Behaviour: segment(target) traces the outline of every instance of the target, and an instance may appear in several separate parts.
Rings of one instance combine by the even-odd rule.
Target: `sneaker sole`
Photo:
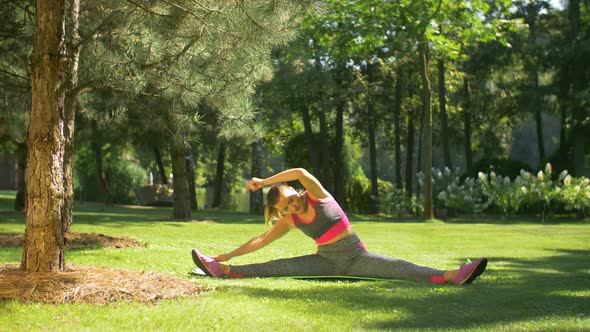
[[[480,262],[474,270],[468,277],[468,278],[464,280],[461,284],[469,284],[471,283],[484,272],[487,266],[487,259],[485,258],[480,261]]]
[[[196,251],[194,250],[191,251],[192,254],[192,258],[195,264],[208,276],[212,277],[214,276],[206,267],[200,259]]]

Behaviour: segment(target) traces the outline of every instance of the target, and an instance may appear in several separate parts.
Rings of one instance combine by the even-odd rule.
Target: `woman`
[[[402,260],[368,252],[364,245],[353,231],[347,217],[333,197],[327,192],[316,178],[303,168],[285,170],[266,179],[252,178],[247,185],[248,190],[255,191],[265,186],[272,185],[267,195],[267,202],[265,208],[265,220],[268,225],[277,220],[268,231],[252,239],[231,252],[212,257],[201,254],[197,249],[192,250],[193,259],[197,266],[209,276],[218,277],[264,277],[287,276],[348,276],[411,280],[421,282],[468,284],[484,272],[487,264],[487,258],[481,258],[470,264],[462,265],[459,269],[445,271],[419,266]],[[298,228],[316,241],[318,248],[317,254],[270,261],[265,263],[236,266],[220,264],[234,257],[244,255],[257,250],[283,236],[293,228]],[[284,183],[297,180],[306,190],[300,193]]]

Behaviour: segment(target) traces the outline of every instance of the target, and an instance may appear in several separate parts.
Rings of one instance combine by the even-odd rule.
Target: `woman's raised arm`
[[[294,169],[289,169],[276,174],[265,179],[253,178],[247,183],[247,189],[254,191],[266,186],[278,183],[293,181],[298,180],[313,199],[323,199],[331,197],[331,195],[313,175],[303,168],[292,168]]]

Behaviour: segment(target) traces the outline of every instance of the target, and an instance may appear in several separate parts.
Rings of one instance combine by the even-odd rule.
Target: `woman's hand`
[[[247,189],[253,192],[263,187],[264,187],[263,179],[262,179],[254,177],[248,182],[247,187]]]
[[[217,256],[211,257],[212,258],[219,262],[224,262],[230,260],[232,257],[226,254],[222,254]]]

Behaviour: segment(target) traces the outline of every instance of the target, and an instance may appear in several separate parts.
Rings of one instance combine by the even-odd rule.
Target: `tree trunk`
[[[16,156],[17,158],[16,181],[16,187],[17,191],[14,206],[15,211],[25,212],[26,204],[26,182],[25,178],[27,162],[27,147],[26,143],[18,143]]]
[[[187,172],[187,176],[189,195],[191,209],[198,212],[198,205],[196,193],[195,176],[195,169],[194,164],[195,166],[193,155],[189,149],[187,156],[185,157],[185,161],[186,165],[185,165]]]
[[[402,64],[398,69],[395,91],[394,123],[394,144],[395,176],[395,184],[397,189],[403,189],[402,176],[401,138],[401,122],[402,104],[407,92],[407,83],[405,71],[405,68]]]
[[[573,175],[579,177],[585,175],[585,149],[584,145],[585,141],[585,128],[584,124],[585,118],[585,113],[582,104],[582,97],[584,90],[584,81],[583,60],[580,54],[579,48],[581,48],[579,37],[580,25],[580,0],[570,0],[569,3],[570,35],[570,40],[573,48],[574,60],[571,66],[572,96],[571,94],[572,102],[572,149]]]
[[[443,153],[445,165],[451,169],[453,168],[450,149],[450,145],[448,123],[448,115],[446,109],[446,92],[445,71],[445,67],[443,59],[439,59],[438,64],[438,69],[439,77],[438,75],[439,93],[440,121],[441,121],[441,141],[443,149]]]
[[[422,65],[421,72],[423,87],[424,120],[425,159],[424,170],[425,177],[424,182],[424,209],[425,217],[430,219],[434,218],[433,207],[432,178],[432,156],[433,152],[432,135],[432,121],[431,86],[428,74],[428,66],[429,62],[427,45],[425,41],[422,41],[421,54],[421,61]]]
[[[540,103],[536,103],[537,107],[534,112],[536,125],[536,130],[538,147],[539,159],[539,167],[542,168],[546,158],[545,153],[544,141],[544,137],[542,121],[542,114],[540,108]]]
[[[471,174],[473,166],[473,159],[471,145],[472,132],[471,109],[471,90],[469,80],[467,77],[464,77],[464,105],[463,114],[464,126],[465,154],[466,170],[467,174]]]
[[[344,83],[345,81],[344,72],[345,70],[343,65],[339,65],[338,69],[340,92],[337,97],[335,132],[336,138],[335,136],[334,173],[334,197],[342,207],[346,207],[346,196],[344,183],[343,160],[344,132],[344,112],[346,105],[345,92],[346,88]]]
[[[168,184],[168,177],[166,173],[165,168],[160,150],[158,147],[154,147],[154,154],[157,166],[160,179],[160,184]]]
[[[418,129],[418,161],[416,161],[416,174],[413,175],[416,177],[416,196],[421,193],[423,189],[418,181],[417,173],[423,170],[422,163],[422,159],[424,152],[423,153],[424,142],[423,144],[424,136],[424,124],[426,112],[424,102],[420,108],[420,129]],[[417,209],[415,213],[418,218],[421,215]],[[422,99],[424,97],[419,97]]]
[[[251,143],[251,160],[250,177],[263,178],[264,153],[264,141],[262,136]],[[253,192],[249,190],[249,214],[263,215],[264,211],[264,205],[263,190],[258,190]],[[256,96],[256,100],[257,106],[260,106],[263,95],[261,91],[259,91]],[[257,123],[262,122],[262,113],[258,111],[255,115]],[[309,130],[311,135],[311,122],[309,119],[309,127],[304,130]],[[310,158],[312,158],[312,149],[310,145]],[[309,114],[306,109],[305,111],[309,118]],[[317,158],[316,163],[317,165]]]
[[[77,90],[78,80],[78,72],[80,52],[79,18],[80,4],[80,0],[68,0],[67,5],[68,15],[66,20],[67,24],[66,32],[68,55],[68,60],[66,78],[66,86],[64,110],[65,115],[64,138],[65,136],[64,159],[64,194],[65,192],[63,212],[66,225],[66,231],[68,230],[73,221],[73,203],[74,199],[73,182],[73,174],[75,150],[74,142],[75,120],[76,107],[78,94]]]
[[[370,172],[371,186],[370,209],[371,213],[375,214],[378,213],[378,177],[376,143],[375,130],[376,130],[374,102],[372,87],[374,80],[374,64],[369,63],[367,66],[367,81],[368,85],[367,98],[368,128],[370,160]]]
[[[564,94],[559,96],[558,97],[559,104],[558,104],[560,116],[560,134],[559,149],[560,159],[567,160],[568,156],[567,149],[568,151],[567,138],[567,93],[564,92]]]
[[[64,172],[63,168],[64,152],[64,131],[65,122],[64,109],[65,87],[65,65],[67,60],[65,48],[65,0],[44,1],[38,0],[36,4],[36,33],[33,53],[31,58],[32,80],[32,99],[28,139],[28,163],[26,173],[26,224],[23,253],[21,264],[23,270],[31,272],[56,272],[65,270],[64,245],[67,222],[63,217],[64,197]]]
[[[251,168],[250,173],[251,177],[255,177],[262,178],[262,174],[264,153],[263,139],[259,139],[251,144],[252,153],[251,160]],[[263,214],[263,190],[258,190],[254,192],[250,192],[250,196],[249,213],[259,215]]]
[[[102,151],[102,143],[100,140],[100,134],[99,136],[97,125],[95,120],[93,120],[91,125],[93,133],[91,140],[91,144],[95,155],[96,167],[97,175],[105,196],[105,200],[104,201],[105,205],[112,205],[113,202],[112,195],[104,167],[104,163]]]
[[[224,176],[225,157],[227,146],[225,141],[221,141],[219,146],[218,153],[216,172],[216,178],[214,188],[214,196],[212,206],[214,208],[222,206],[223,202],[223,192],[224,182],[223,184]]]
[[[406,168],[405,179],[406,177],[405,186],[407,195],[410,197],[412,196],[414,171],[413,168],[414,143],[415,127],[415,109],[409,109],[408,116],[408,121],[407,128],[408,126],[407,139],[406,164]]]
[[[319,111],[320,133],[321,138],[319,144],[320,144],[321,154],[320,153],[321,166],[320,181],[326,189],[330,192],[334,192],[330,163],[330,159],[331,155],[329,146],[330,142],[326,118],[326,110],[323,106]]]
[[[320,177],[320,167],[318,159],[318,153],[314,139],[311,121],[311,117],[309,113],[308,104],[306,101],[305,104],[301,109],[301,111],[304,127],[304,132],[306,140],[308,147],[308,156],[310,164],[314,174]]]
[[[173,218],[186,220],[192,218],[189,188],[185,158],[187,150],[184,141],[176,139],[178,140],[172,140],[170,147],[170,151],[172,163],[174,200],[173,209]]]
[[[543,167],[543,163],[545,160],[545,152],[541,111],[541,103],[539,93],[538,57],[534,55],[529,55],[525,60],[525,68],[528,74],[529,83],[532,87],[527,95],[529,110],[533,112],[536,126],[537,145],[538,151],[539,167]],[[538,4],[533,1],[526,6],[527,13],[525,17],[525,22],[529,25],[528,49],[534,49],[537,38],[537,20],[540,8]]]

